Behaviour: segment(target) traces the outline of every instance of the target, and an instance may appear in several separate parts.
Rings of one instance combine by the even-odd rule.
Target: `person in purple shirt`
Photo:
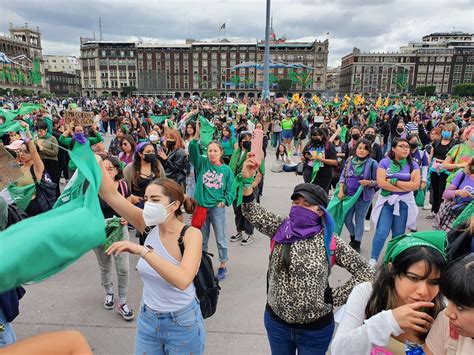
[[[419,189],[420,185],[420,169],[417,163],[414,162],[410,154],[410,148],[409,141],[405,138],[395,138],[392,143],[390,152],[388,156],[380,161],[377,171],[377,185],[381,188],[381,192],[373,209],[372,218],[376,229],[372,244],[371,256],[368,264],[375,266],[389,234],[392,233],[392,238],[404,234],[407,227],[411,229],[416,229],[416,220],[418,212],[413,192]]]
[[[355,203],[348,211],[345,218],[345,224],[349,232],[351,241],[349,245],[360,253],[360,246],[364,230],[364,219],[371,204],[372,199],[375,193],[377,162],[371,158],[371,142],[365,139],[360,139],[354,144],[355,154],[348,158],[340,177],[338,199],[343,200],[345,196],[350,197],[356,194],[360,186],[363,186],[363,191]],[[354,216],[355,218],[355,226],[354,223]]]

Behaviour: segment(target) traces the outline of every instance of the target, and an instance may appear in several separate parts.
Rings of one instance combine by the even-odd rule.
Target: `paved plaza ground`
[[[43,332],[67,329],[77,329],[86,336],[95,354],[104,355],[113,354],[118,355],[133,354],[136,321],[126,323],[115,310],[106,311],[103,306],[104,290],[100,283],[100,274],[94,253],[90,251],[64,271],[41,283],[25,286],[27,293],[21,301],[20,314],[13,324],[18,337],[22,338]],[[207,333],[206,354],[269,354],[270,352],[263,323],[263,316],[266,298],[266,276],[269,247],[269,238],[256,232],[255,243],[245,247],[237,243],[229,243],[229,272],[227,277],[221,284],[222,289],[216,314],[205,321]],[[274,151],[270,150],[267,159],[267,171],[262,205],[275,212],[285,216],[289,212],[291,191],[296,184],[302,182],[302,177],[291,173],[271,173],[270,168],[274,159]],[[143,285],[135,268],[138,256],[130,256],[130,275],[128,303],[131,308],[138,312]],[[331,285],[337,285],[347,280],[349,274],[335,265],[331,278]],[[362,255],[368,258],[372,237],[374,232],[373,227],[371,232],[365,232],[362,244]],[[235,232],[232,208],[227,208],[227,233],[229,237]],[[420,210],[418,230],[430,229],[430,223],[425,218],[427,211]],[[215,239],[211,234],[210,251],[217,255]],[[343,239],[348,240],[347,229],[343,230]],[[216,268],[218,263],[215,257],[214,262]]]

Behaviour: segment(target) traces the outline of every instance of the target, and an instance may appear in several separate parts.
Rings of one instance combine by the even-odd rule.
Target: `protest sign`
[[[94,113],[92,112],[82,112],[69,110],[64,112],[64,122],[66,125],[71,124],[85,126],[90,126],[94,124]]]
[[[2,190],[9,184],[16,181],[21,177],[22,177],[22,173],[19,166],[12,155],[2,146],[0,146],[0,172],[1,170],[0,179],[0,190]]]

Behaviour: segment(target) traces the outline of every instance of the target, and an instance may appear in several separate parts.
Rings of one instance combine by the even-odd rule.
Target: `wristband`
[[[141,252],[140,251],[140,256],[141,258],[145,258],[145,257],[148,253],[153,251],[153,248],[151,246],[147,245],[148,246],[143,246],[143,248]]]

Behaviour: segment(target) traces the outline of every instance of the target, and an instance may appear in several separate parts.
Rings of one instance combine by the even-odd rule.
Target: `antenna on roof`
[[[99,40],[101,41],[103,40],[102,29],[101,17],[99,17]]]

